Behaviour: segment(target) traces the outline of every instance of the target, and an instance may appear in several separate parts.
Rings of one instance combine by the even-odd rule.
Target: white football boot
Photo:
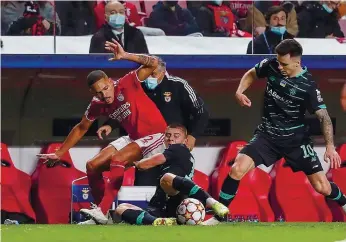
[[[97,223],[92,219],[88,219],[90,220],[87,220],[83,222],[78,223],[77,225],[97,225]]]
[[[211,216],[211,218],[207,220],[202,222],[201,225],[206,226],[212,226],[217,225],[221,223],[218,219],[213,216],[212,218]]]
[[[107,216],[103,214],[103,213],[99,207],[95,208],[89,209],[81,209],[80,212],[91,217],[95,222],[103,225],[107,224],[109,219],[108,218]]]

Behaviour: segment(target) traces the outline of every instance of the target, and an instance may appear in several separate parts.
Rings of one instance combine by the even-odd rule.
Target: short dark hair
[[[269,8],[265,15],[266,22],[269,23],[270,21],[271,16],[278,13],[282,11],[285,12],[287,18],[287,13],[283,7],[281,6],[273,6]]]
[[[101,70],[95,70],[91,72],[90,72],[87,77],[87,83],[90,88],[94,83],[95,83],[103,78],[107,78],[107,75]]]
[[[187,130],[185,126],[179,123],[172,123],[171,125],[170,123],[167,127],[167,129],[170,128],[176,128],[181,129],[184,133],[186,137],[188,135]]]
[[[289,54],[290,54],[291,57],[298,57],[302,56],[303,52],[303,49],[299,42],[293,39],[286,39],[282,41],[276,46],[275,51],[278,55],[283,56]]]

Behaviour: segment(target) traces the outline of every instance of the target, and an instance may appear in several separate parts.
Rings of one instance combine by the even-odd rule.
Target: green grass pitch
[[[164,227],[117,225],[98,226],[58,225],[9,225],[1,227],[1,242],[8,242],[97,242],[140,242],[148,241],[169,242],[173,241],[184,242],[198,242],[202,241],[219,242],[256,242],[260,241],[267,242],[328,242],[342,241],[346,242],[346,223],[233,223],[210,227],[202,226],[178,226]]]

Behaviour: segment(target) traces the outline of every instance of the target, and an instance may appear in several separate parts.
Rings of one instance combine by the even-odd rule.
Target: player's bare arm
[[[256,72],[255,68],[253,68],[251,69],[245,73],[241,80],[237,90],[235,96],[238,102],[241,106],[244,106],[251,107],[251,102],[249,98],[245,95],[243,94],[252,84],[257,78]]]
[[[146,55],[142,54],[136,54],[125,52],[121,46],[117,41],[113,39],[113,42],[106,42],[105,47],[108,50],[112,51],[114,55],[114,57],[110,59],[111,61],[116,60],[121,60],[119,59],[125,60],[132,61],[142,65],[141,67],[137,69],[137,74],[139,81],[143,81],[147,79],[159,65],[160,61],[159,59],[153,56]]]
[[[84,115],[82,119],[73,129],[72,129],[62,145],[59,150],[58,149],[55,153],[49,154],[40,154],[38,155],[40,158],[47,159],[57,160],[61,158],[63,154],[69,150],[71,148],[83,137],[90,127],[94,121],[92,121],[88,120]]]
[[[331,168],[336,168],[340,167],[341,163],[341,161],[340,157],[336,151],[335,148],[333,138],[333,127],[331,119],[326,109],[321,109],[315,112],[321,124],[321,128],[323,133],[326,144],[326,151],[324,156],[324,160],[331,163]]]
[[[149,158],[143,159],[137,162],[134,162],[134,166],[135,165],[137,169],[142,170],[146,170],[152,168],[156,166],[161,165],[166,162],[166,160],[165,156],[161,153],[154,155],[153,156]]]

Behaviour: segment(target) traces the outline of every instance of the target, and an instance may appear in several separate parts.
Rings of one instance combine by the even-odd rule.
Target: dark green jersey
[[[256,73],[259,78],[267,78],[267,84],[264,97],[264,104],[263,108],[262,121],[258,128],[263,133],[274,139],[291,139],[294,137],[300,137],[304,136],[306,130],[305,123],[305,114],[307,110],[311,113],[315,113],[317,110],[326,108],[325,104],[316,83],[306,68],[297,76],[289,78],[281,74],[280,70],[278,68],[278,63],[276,58],[272,59],[265,59],[263,60],[255,66]]]

